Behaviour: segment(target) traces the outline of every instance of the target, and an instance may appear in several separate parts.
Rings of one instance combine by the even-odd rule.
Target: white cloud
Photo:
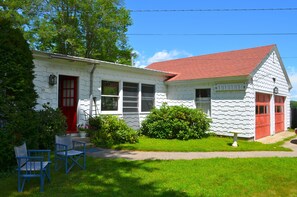
[[[136,52],[138,56],[135,61],[134,63],[136,67],[144,67],[152,63],[157,62],[169,60],[181,58],[193,56],[191,54],[185,51],[176,50],[166,51],[168,50],[163,50],[158,52],[157,52],[152,56],[148,58],[147,59],[145,55],[142,55],[145,53],[141,53],[137,51],[134,52]]]
[[[183,57],[186,57],[184,56],[188,57],[192,55],[184,51],[172,50],[171,51],[163,50],[164,51],[160,51],[154,54],[153,56],[149,58],[147,62],[149,63],[147,64],[151,64],[151,63],[163,61],[175,59]]]

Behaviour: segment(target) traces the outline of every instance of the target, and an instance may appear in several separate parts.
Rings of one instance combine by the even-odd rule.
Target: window
[[[257,105],[256,108],[256,114],[269,114],[269,105]]]
[[[284,109],[283,111],[283,106],[281,106],[277,105],[276,107],[275,105],[275,112],[278,113],[283,113]]]
[[[124,82],[123,85],[123,112],[138,112],[138,91],[139,93],[138,83],[132,83]]]
[[[101,110],[104,111],[117,111],[118,109],[119,90],[119,82],[109,81],[102,81],[102,85],[101,106]]]
[[[155,89],[155,87],[154,85],[142,84],[141,87],[141,111],[144,112],[149,112],[154,106]]]
[[[211,115],[211,90],[209,89],[196,89],[196,108],[200,109],[204,112],[209,116]]]

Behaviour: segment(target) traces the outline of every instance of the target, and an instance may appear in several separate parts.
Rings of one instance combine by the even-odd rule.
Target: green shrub
[[[18,29],[13,28],[10,22],[0,17],[0,78],[0,139],[1,143],[0,148],[1,157],[0,158],[0,169],[5,170],[16,164],[13,147],[25,141],[26,141],[29,148],[38,148],[38,139],[36,119],[36,115],[34,109],[36,102],[37,94],[34,88],[33,80],[34,78],[34,71],[33,56],[28,44],[24,38],[22,32]]]
[[[200,110],[195,109],[191,109],[184,106],[168,106],[167,104],[163,104],[160,109],[154,108],[151,112],[142,123],[141,132],[145,135],[153,138],[168,139],[180,139],[184,140],[193,139],[198,139],[207,136],[207,132],[210,126],[211,121],[207,116],[207,115]]]
[[[91,128],[95,128],[97,129],[93,131],[93,135],[91,137],[91,141],[96,145],[109,147],[116,144],[127,143],[134,143],[138,142],[138,133],[127,125],[124,120],[121,119],[116,116],[110,115],[102,115],[91,119],[91,121],[89,121],[90,127]]]
[[[95,131],[97,131],[101,130],[102,124],[102,120],[101,116],[97,116],[93,117],[90,117],[89,120],[89,130],[88,128],[87,132],[90,138],[93,138]]]
[[[2,174],[1,172],[7,171],[8,170],[12,170],[13,166],[16,164],[16,160],[14,154],[14,139],[10,132],[8,132],[2,129],[0,129],[0,137],[1,141],[0,146],[0,156],[1,154],[0,160],[0,175]]]
[[[38,145],[40,149],[54,149],[55,135],[62,135],[66,133],[67,126],[66,119],[66,118],[60,110],[61,109],[54,109],[46,105],[42,105],[44,109],[36,112],[37,113],[38,127]]]

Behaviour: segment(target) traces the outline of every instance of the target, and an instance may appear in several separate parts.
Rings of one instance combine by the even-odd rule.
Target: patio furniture
[[[65,167],[65,171],[67,175],[71,169],[76,165],[82,169],[84,170],[86,167],[86,151],[85,142],[76,141],[72,139],[71,135],[61,136],[57,136],[56,134],[55,139],[55,169],[58,170],[63,164]]]
[[[50,150],[27,150],[26,143],[24,143],[24,144],[20,146],[14,147],[18,168],[17,166],[18,178],[18,192],[22,192],[23,191],[26,180],[30,180],[32,178],[40,178],[40,191],[43,192],[44,190],[44,180],[46,176],[48,180],[50,183],[50,163],[51,165],[50,156]]]

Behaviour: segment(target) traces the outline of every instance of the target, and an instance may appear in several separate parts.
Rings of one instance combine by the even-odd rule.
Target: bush
[[[93,131],[93,135],[91,135],[91,140],[95,145],[100,146],[104,146],[109,147],[116,144],[127,143],[134,143],[138,142],[138,136],[137,131],[134,130],[127,125],[124,120],[120,119],[116,116],[110,115],[102,115],[91,119],[91,121],[89,121],[90,127],[90,128],[97,129]]]
[[[55,135],[65,134],[66,128],[66,119],[60,110],[51,108],[45,105],[43,110],[39,111],[28,111],[20,113],[13,113],[13,120],[0,129],[0,137],[1,141],[0,146],[0,169],[4,171],[8,170],[16,164],[15,154],[14,151],[14,147],[26,142],[28,149],[53,149],[54,147]]]
[[[60,110],[61,109],[54,109],[46,105],[42,105],[44,109],[37,112],[38,128],[38,144],[40,149],[54,149],[55,135],[62,135],[66,133],[67,126],[66,119],[66,118]]]
[[[34,78],[34,71],[33,56],[28,44],[24,38],[22,32],[18,29],[13,28],[10,22],[0,17],[0,78],[0,139],[1,143],[0,148],[1,157],[0,158],[0,170],[6,170],[16,164],[13,147],[14,146],[26,141],[30,148],[38,148],[38,137],[36,123],[36,114],[34,110],[36,102],[37,94],[34,88],[33,80]]]
[[[90,138],[94,138],[93,137],[95,133],[95,131],[97,131],[101,130],[102,124],[102,120],[101,116],[97,116],[93,117],[90,117],[89,120],[89,130],[88,128],[87,132]]]
[[[16,160],[14,154],[14,138],[12,138],[13,136],[9,132],[0,129],[0,137],[1,141],[0,146],[0,156],[1,154],[0,161],[0,177],[1,179],[2,172],[15,169],[14,166],[16,164]]]
[[[210,126],[211,121],[207,116],[207,115],[200,110],[195,109],[191,109],[184,106],[170,106],[163,104],[160,109],[154,108],[151,112],[142,123],[141,132],[145,135],[153,138],[168,139],[180,139],[184,140],[193,139],[198,139],[207,136],[207,132]]]

